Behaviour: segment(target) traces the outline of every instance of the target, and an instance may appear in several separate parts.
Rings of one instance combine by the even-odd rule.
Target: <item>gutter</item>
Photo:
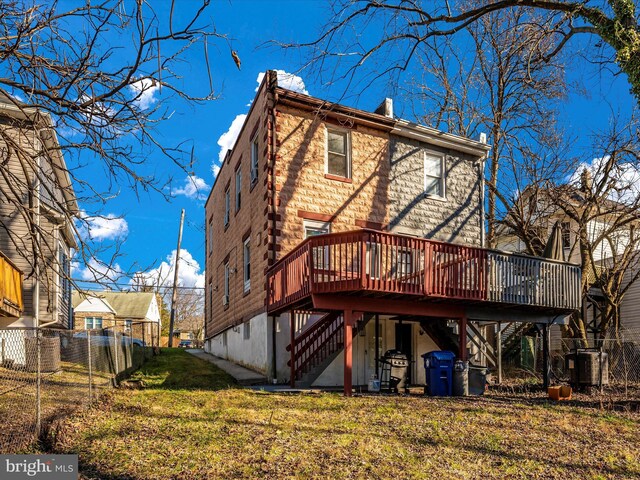
[[[390,133],[400,136],[417,140],[426,143],[466,153],[478,157],[483,160],[491,149],[491,146],[484,143],[437,130],[433,128],[409,122],[405,120],[397,120],[394,127]]]

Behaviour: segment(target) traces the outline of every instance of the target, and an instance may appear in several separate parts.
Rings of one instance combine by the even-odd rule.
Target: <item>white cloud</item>
[[[147,78],[141,78],[141,79],[130,84],[128,87],[134,97],[134,101],[141,110],[146,110],[159,100],[155,95],[159,90],[159,85],[155,79]]]
[[[216,178],[220,170],[220,166],[217,162],[213,162],[211,166],[212,176],[213,174],[214,179]]]
[[[608,176],[615,181],[615,187],[610,189],[608,196],[609,199],[620,203],[635,203],[640,192],[640,170],[638,166],[634,164],[626,162],[627,163],[616,163]],[[570,177],[569,182],[575,185],[580,185],[583,172],[587,170],[590,174],[594,183],[600,182],[606,173],[605,170],[609,166],[610,156],[594,158],[591,163],[581,163]]]
[[[205,274],[201,270],[199,263],[193,257],[189,251],[185,249],[181,249],[180,260],[178,272],[178,285],[184,287],[195,287],[204,288],[205,282]],[[135,284],[136,280],[141,281],[148,285],[158,285],[168,286],[172,285],[174,275],[176,250],[174,249],[158,267],[145,272],[137,272],[134,276],[134,280],[130,283]]]
[[[218,163],[222,164],[228,150],[232,149],[236,141],[242,127],[247,116],[246,114],[240,114],[235,117],[227,131],[221,135],[217,142],[221,148],[219,154]]]
[[[112,265],[108,265],[92,257],[84,267],[77,266],[73,271],[72,275],[86,281],[94,281],[106,283],[116,282],[118,280],[124,275],[124,273],[120,266],[116,263]]]
[[[208,195],[210,187],[205,180],[195,175],[190,175],[185,179],[184,186],[173,190],[173,195],[183,195],[189,198],[199,200],[204,200]]]
[[[81,211],[78,229],[81,236],[85,239],[97,241],[122,238],[127,236],[128,232],[128,222],[123,218],[114,214],[100,215],[87,215],[85,211]]]
[[[300,93],[308,95],[309,93],[306,88],[305,84],[301,77],[283,70],[276,70],[278,86],[290,90]],[[257,78],[258,86],[255,91],[257,91],[264,77],[265,72],[260,72]]]

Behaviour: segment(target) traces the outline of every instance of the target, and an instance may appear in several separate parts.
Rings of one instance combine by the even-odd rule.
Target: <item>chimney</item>
[[[375,109],[374,113],[378,114],[383,115],[389,118],[393,118],[393,100],[390,98],[385,98],[381,104]]]
[[[592,192],[593,184],[591,173],[587,168],[584,168],[581,174],[581,190],[586,193],[588,192]]]

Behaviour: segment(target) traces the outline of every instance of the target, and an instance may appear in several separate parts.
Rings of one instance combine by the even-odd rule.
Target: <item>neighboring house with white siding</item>
[[[79,210],[68,171],[60,148],[52,121],[48,114],[23,104],[5,95],[0,95],[0,251],[5,261],[3,268],[14,271],[15,275],[1,278],[2,305],[9,307],[0,309],[0,328],[25,326],[48,325],[66,328],[71,327],[71,301],[70,260],[72,249],[76,247],[72,220]]]
[[[592,253],[595,269],[587,265],[586,269],[590,295],[582,310],[587,324],[594,323],[597,312],[597,304],[604,301],[596,280],[602,270],[613,263],[615,258],[624,254],[626,250],[634,247],[630,242],[630,225],[636,223],[624,221],[624,227],[616,228],[617,222],[621,217],[615,213],[619,205],[612,201],[605,199],[601,214],[594,213],[586,225],[586,239]],[[531,243],[542,249],[549,238],[555,224],[560,223],[565,260],[577,264],[582,264],[579,237],[579,224],[564,212],[562,208],[545,196],[544,190],[536,190],[536,201],[527,197],[527,191],[522,195],[520,208],[527,218],[529,232],[534,232],[536,237]],[[625,295],[620,308],[620,329],[636,329],[640,331],[640,281],[633,283]],[[527,244],[512,230],[502,224],[498,229],[497,248],[508,251],[527,252]],[[560,349],[560,328],[555,325],[552,331],[552,349]],[[632,267],[626,273],[622,289],[637,275],[640,264]],[[576,188],[566,190],[573,193],[575,210],[579,213],[582,191]],[[622,215],[630,215],[626,211]],[[508,217],[504,223],[509,223]]]

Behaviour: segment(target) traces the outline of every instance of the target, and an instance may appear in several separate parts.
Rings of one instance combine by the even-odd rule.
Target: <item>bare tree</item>
[[[131,188],[134,192],[153,191],[164,197],[168,195],[165,186],[171,179],[158,176],[148,160],[167,162],[187,173],[191,172],[194,159],[192,148],[187,144],[169,145],[158,136],[155,127],[171,117],[166,101],[171,98],[191,103],[216,99],[210,67],[209,44],[213,41],[228,44],[227,36],[217,33],[206,16],[209,0],[181,5],[181,17],[174,16],[175,3],[166,5],[168,12],[160,18],[149,2],[118,0],[87,2],[67,11],[58,3],[11,0],[0,5],[0,98],[17,113],[0,123],[0,142],[2,149],[0,171],[3,181],[2,203],[14,209],[11,215],[0,219],[6,233],[15,230],[12,222],[19,217],[28,227],[29,236],[12,239],[16,250],[24,252],[33,269],[28,274],[34,275],[36,262],[56,263],[53,246],[44,246],[47,235],[24,197],[37,181],[54,214],[65,216],[63,223],[80,236],[79,258],[105,282],[123,274],[112,267],[120,252],[116,246],[91,241],[91,227],[96,219],[104,218],[100,208],[124,188]],[[204,81],[198,83],[200,91],[185,91],[182,77],[187,51],[200,50],[207,68],[201,72]],[[40,159],[63,155],[67,167],[53,162],[53,171],[41,168]],[[59,195],[58,186],[70,193],[72,187],[83,208],[80,212],[69,207],[70,195]],[[88,164],[102,167],[101,182],[86,173]],[[68,179],[53,187],[51,178]],[[110,260],[97,260],[104,253],[110,254]],[[9,164],[18,160],[20,172]]]
[[[497,11],[508,9],[520,9],[529,12],[536,10],[544,15],[555,34],[554,48],[544,55],[543,60],[548,60],[564,49],[570,39],[577,35],[590,35],[599,41],[590,50],[590,54],[599,49],[601,43],[607,44],[602,61],[610,65],[615,65],[628,77],[632,92],[640,102],[640,29],[637,4],[635,0],[568,1],[562,0],[498,0],[483,2],[472,2],[449,0],[426,1],[420,0],[341,0],[334,3],[334,19],[314,41],[304,44],[316,49],[317,59],[333,57],[341,63],[341,76],[352,79],[354,75],[366,62],[377,63],[374,77],[385,77],[389,74],[406,70],[420,46],[430,39],[451,36],[464,31],[475,23]],[[369,44],[361,34],[365,29],[375,37]]]
[[[590,324],[591,319],[579,314],[572,316],[568,331],[569,336],[588,342],[588,335],[591,331],[597,340],[609,335],[616,335],[620,326],[620,306],[627,293],[640,277],[640,148],[638,136],[640,125],[635,117],[623,125],[614,123],[608,133],[595,136],[590,157],[582,164],[559,157],[553,167],[554,179],[548,176],[530,184],[514,203],[512,209],[502,222],[505,227],[523,241],[529,253],[540,254],[542,244],[539,239],[548,235],[549,230],[556,221],[562,222],[568,259],[580,263],[582,270],[582,291],[584,300],[599,303],[600,314],[596,324]]]
[[[552,48],[552,34],[542,18],[524,14],[520,9],[492,12],[468,27],[469,43],[462,45],[447,41],[426,42],[426,49],[416,53],[427,75],[413,86],[423,103],[421,115],[426,123],[466,137],[477,137],[479,132],[487,131],[492,148],[488,160],[488,176],[486,182],[488,189],[488,245],[494,248],[497,219],[511,208],[511,197],[504,192],[521,190],[530,178],[527,171],[539,164],[541,155],[558,146],[560,137],[555,127],[555,104],[563,98],[566,87],[564,80],[564,67],[559,61],[549,62],[539,60]]]

